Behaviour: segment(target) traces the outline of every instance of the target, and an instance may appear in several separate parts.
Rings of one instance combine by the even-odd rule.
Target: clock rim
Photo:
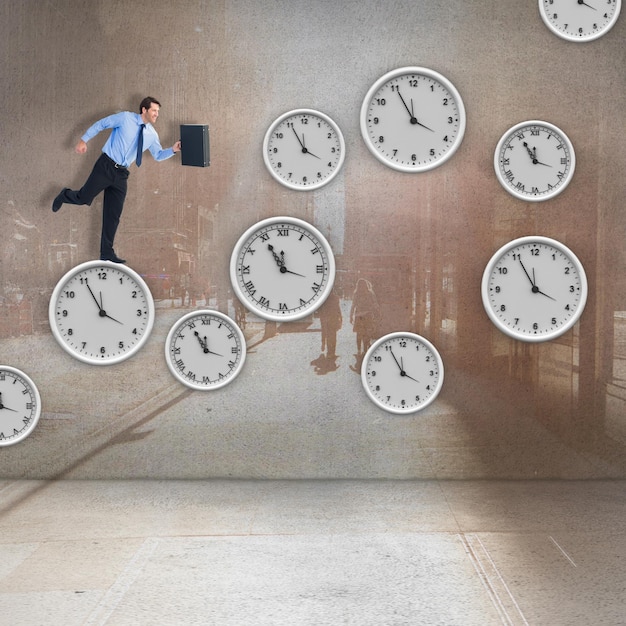
[[[69,270],[58,280],[50,299],[48,310],[49,324],[53,335],[60,346],[70,355],[80,361],[92,365],[113,365],[126,360],[137,353],[149,339],[155,322],[155,308],[153,296],[147,284],[137,271],[126,265],[103,260],[93,260],[80,263]],[[55,316],[56,302],[65,284],[71,279],[82,272],[97,267],[105,267],[125,273],[139,285],[145,293],[148,317],[145,332],[139,340],[128,352],[109,359],[97,359],[81,354],[70,347],[64,340],[56,324]]]
[[[173,376],[180,382],[191,389],[201,391],[212,391],[223,387],[234,381],[240,373],[245,363],[247,352],[247,348],[245,336],[242,330],[236,322],[229,316],[217,310],[209,309],[205,308],[191,311],[181,316],[173,323],[168,332],[164,346],[165,360],[168,367]],[[242,347],[241,352],[240,362],[223,381],[209,386],[196,384],[186,378],[174,367],[170,354],[170,345],[176,333],[181,326],[185,324],[187,320],[203,315],[210,315],[221,319],[229,325],[235,331],[239,338]]]
[[[232,250],[229,269],[231,284],[235,295],[246,308],[252,313],[267,321],[284,322],[297,321],[314,313],[326,300],[330,294],[334,285],[336,270],[336,264],[333,250],[325,236],[311,223],[299,218],[284,216],[277,216],[263,219],[248,227],[239,238]],[[237,273],[237,263],[242,247],[252,234],[265,227],[277,223],[291,223],[311,232],[324,248],[328,259],[328,281],[323,293],[308,309],[290,314],[276,314],[266,311],[249,301],[239,284]]]
[[[3,441],[5,442],[0,441],[0,447],[7,447],[21,442],[29,436],[30,436],[37,425],[41,416],[42,411],[41,400],[41,396],[38,388],[30,376],[21,370],[13,366],[0,364],[0,371],[8,371],[23,379],[27,384],[29,386],[35,397],[36,405],[36,410],[31,423],[25,431],[21,432],[19,436]]]
[[[615,0],[615,12],[612,18],[600,32],[584,37],[577,37],[564,33],[556,28],[548,18],[545,12],[544,0],[538,0],[539,12],[543,22],[551,32],[563,40],[576,43],[586,43],[594,41],[607,34],[615,25],[620,15],[622,0]]]
[[[443,386],[444,378],[444,365],[443,360],[439,351],[434,344],[423,336],[411,331],[395,331],[380,337],[372,343],[366,352],[361,365],[361,379],[362,385],[368,397],[373,403],[386,412],[398,415],[411,415],[420,412],[431,404],[438,396]],[[418,341],[430,349],[437,361],[439,372],[439,378],[435,389],[428,400],[418,407],[406,410],[388,407],[378,398],[373,393],[369,387],[367,380],[367,367],[369,360],[376,349],[381,345],[392,339],[403,337],[410,337]]]
[[[310,191],[318,189],[330,183],[338,175],[344,164],[346,153],[346,146],[343,134],[338,124],[326,114],[318,110],[307,108],[298,108],[286,112],[282,114],[271,123],[266,132],[263,141],[263,157],[266,167],[273,178],[287,188],[298,191]],[[322,181],[319,181],[306,186],[298,185],[288,182],[278,175],[273,168],[269,160],[268,151],[269,142],[272,134],[276,127],[283,123],[286,119],[297,115],[305,115],[316,116],[323,120],[333,128],[339,139],[340,145],[340,156],[336,167],[331,174]]]
[[[565,244],[555,239],[545,236],[536,236],[528,235],[511,240],[503,245],[492,255],[484,269],[481,284],[481,297],[484,308],[489,318],[496,328],[511,338],[528,343],[543,343],[558,338],[573,328],[583,314],[588,296],[588,282],[583,264],[575,253]],[[508,327],[496,316],[491,307],[488,290],[490,276],[500,258],[506,253],[517,247],[531,242],[535,242],[554,247],[569,257],[579,273],[581,288],[580,303],[572,317],[561,327],[549,333],[540,336],[526,335]]]
[[[467,122],[467,115],[463,99],[459,91],[450,79],[433,69],[421,66],[403,66],[389,71],[377,79],[369,88],[362,102],[359,117],[361,134],[364,142],[368,149],[376,158],[380,162],[390,168],[400,172],[413,174],[422,173],[435,169],[448,161],[456,153],[463,141]],[[452,145],[446,154],[432,163],[416,167],[410,167],[396,163],[388,159],[378,151],[372,142],[367,129],[367,112],[373,96],[384,84],[401,75],[415,73],[425,75],[443,84],[455,98],[459,112],[459,131]]]
[[[495,149],[493,161],[495,173],[498,180],[502,187],[510,194],[516,198],[530,202],[540,202],[552,199],[564,191],[573,179],[576,163],[576,159],[574,147],[572,142],[568,135],[559,127],[552,123],[537,119],[533,119],[516,123],[503,133],[498,142]],[[530,126],[541,126],[549,129],[555,134],[559,135],[567,145],[570,153],[570,168],[564,183],[555,188],[551,191],[538,197],[525,194],[518,192],[508,184],[507,180],[500,168],[499,163],[499,157],[504,145],[511,136],[522,128]]]

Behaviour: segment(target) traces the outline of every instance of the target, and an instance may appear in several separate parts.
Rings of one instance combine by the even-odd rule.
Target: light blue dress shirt
[[[89,127],[82,137],[83,141],[87,142],[103,130],[113,129],[102,150],[106,154],[116,163],[128,168],[136,159],[138,137],[140,126],[143,122],[140,114],[124,111],[103,118]],[[148,123],[145,127],[143,135],[143,151],[149,150],[155,160],[162,161],[174,155],[172,148],[163,149],[156,131],[152,125]]]

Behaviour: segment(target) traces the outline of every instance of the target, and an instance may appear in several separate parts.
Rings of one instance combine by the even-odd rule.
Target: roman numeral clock
[[[234,247],[230,262],[230,276],[234,293],[250,311],[265,319],[275,321],[289,321],[301,319],[317,310],[327,298],[333,286],[335,274],[335,261],[331,247],[320,231],[305,221],[291,217],[273,217],[258,222],[243,233]]]

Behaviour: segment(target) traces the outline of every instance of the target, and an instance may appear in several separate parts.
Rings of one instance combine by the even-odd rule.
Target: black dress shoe
[[[125,264],[126,262],[127,261],[118,257],[114,254],[110,254],[110,255],[101,256],[101,260],[114,262],[115,263]]]
[[[64,202],[64,194],[66,190],[66,188],[64,188],[57,196],[54,200],[52,204],[52,211],[54,212],[58,212]]]

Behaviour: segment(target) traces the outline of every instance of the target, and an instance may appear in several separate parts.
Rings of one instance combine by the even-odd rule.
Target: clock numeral
[[[289,236],[290,230],[288,229],[284,229],[278,228],[277,231],[277,236],[280,237],[285,237]]]
[[[250,295],[254,295],[256,292],[255,286],[253,282],[252,281],[248,281],[248,282],[244,284],[245,289],[247,290]]]
[[[258,302],[260,306],[264,306],[269,308],[270,304],[270,301],[263,296],[260,296]]]
[[[288,307],[286,303],[281,303],[283,302],[279,303],[279,310],[288,310]]]
[[[311,287],[313,291],[317,293],[320,290],[321,286],[321,285],[317,283],[313,283],[312,287]]]

